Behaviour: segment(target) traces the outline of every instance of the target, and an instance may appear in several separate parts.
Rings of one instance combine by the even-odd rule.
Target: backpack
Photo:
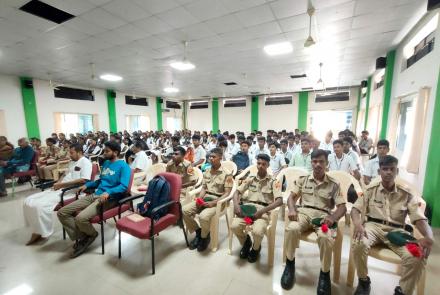
[[[148,182],[148,189],[146,195],[141,203],[137,204],[137,208],[140,215],[152,218],[156,220],[166,215],[168,211],[168,208],[163,208],[156,212],[154,216],[152,216],[152,210],[157,207],[162,205],[170,201],[170,186],[167,180],[162,176],[158,175]]]

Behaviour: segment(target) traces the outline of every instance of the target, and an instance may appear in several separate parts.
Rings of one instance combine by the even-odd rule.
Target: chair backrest
[[[243,179],[249,172],[249,175],[256,175],[258,171],[257,169],[257,165],[250,165],[239,174],[236,178],[236,180],[238,180]],[[271,175],[273,175],[273,172],[271,168],[269,166],[267,169],[267,173]]]
[[[230,172],[233,176],[237,173],[237,165],[232,161],[222,161],[221,164],[224,168]]]
[[[99,165],[96,163],[92,163],[91,181],[94,181],[97,175],[99,175]]]
[[[182,179],[180,175],[174,173],[164,172],[157,175],[163,176],[169,183],[170,185],[170,200],[172,200],[178,202],[180,201],[180,195],[182,184]],[[180,215],[178,203],[170,207],[169,213],[178,216]]]
[[[131,171],[130,179],[129,182],[126,192],[129,196],[130,195],[133,182],[134,178],[134,170],[132,169],[130,169]]]
[[[300,167],[289,167],[281,170],[277,177],[276,177],[278,181],[282,182],[284,176],[286,179],[286,191],[289,192],[293,187],[294,183],[300,176],[304,176],[309,174],[308,171]]]
[[[347,202],[347,195],[349,187],[353,184],[355,189],[358,194],[362,193],[362,190],[357,180],[352,176],[348,173],[344,171],[331,171],[327,172],[327,174],[332,177],[336,179],[339,183],[342,195]]]
[[[37,165],[39,158],[40,153],[38,151],[34,151],[34,153],[30,163],[30,167],[29,170],[35,170],[37,169]]]
[[[147,171],[146,174],[146,183],[147,183],[157,175],[161,173],[166,172],[166,164],[164,163],[156,163],[158,164],[151,165]]]
[[[195,167],[194,168],[194,176],[195,176],[197,181],[196,182],[195,187],[199,187],[202,183],[203,179],[203,173],[199,168]]]

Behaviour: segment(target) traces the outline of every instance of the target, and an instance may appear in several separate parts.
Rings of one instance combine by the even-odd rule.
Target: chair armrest
[[[145,178],[147,174],[146,172],[140,171],[142,172],[138,172],[134,174],[133,179],[136,180],[140,178]]]
[[[78,188],[82,185],[79,184],[75,184],[77,185],[73,185],[69,187],[64,188],[61,190],[63,194],[68,191],[73,189]]]
[[[198,186],[200,187],[194,189],[189,192],[188,193],[188,197],[191,199],[196,195],[200,193],[202,189],[202,186]]]
[[[56,163],[57,165],[57,169],[59,169],[62,164],[70,164],[68,163],[72,160],[68,159],[70,160],[61,160]]]
[[[53,186],[57,181],[53,180],[54,181],[45,182],[38,185],[36,187],[42,190],[42,191]]]
[[[170,201],[166,203],[154,208],[151,212],[151,216],[154,216],[159,210],[164,208],[167,207],[171,206],[171,205],[179,203],[178,201]]]
[[[123,204],[127,202],[132,201],[141,197],[145,196],[145,194],[139,194],[135,195],[131,195],[122,199],[118,200],[118,204],[121,206]]]

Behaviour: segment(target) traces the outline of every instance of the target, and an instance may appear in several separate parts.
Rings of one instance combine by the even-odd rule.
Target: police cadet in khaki
[[[396,295],[404,294],[408,295],[412,294],[426,264],[426,260],[430,253],[433,242],[433,235],[424,215],[419,208],[417,199],[402,185],[395,183],[395,179],[398,172],[398,161],[394,156],[386,155],[380,159],[379,166],[380,181],[375,181],[366,188],[365,195],[357,200],[351,212],[354,228],[354,234],[352,248],[353,257],[359,279],[359,283],[354,294],[365,295],[370,293],[370,281],[368,274],[367,258],[370,247],[382,243],[402,258],[400,284],[393,290]],[[414,257],[405,247],[394,244],[388,239],[387,234],[394,232],[410,234],[407,230],[412,230],[411,226],[404,224],[407,216],[416,227],[423,237],[416,241],[422,250],[422,258]]]
[[[310,175],[301,177],[297,180],[287,202],[288,206],[288,217],[290,221],[287,225],[285,230],[286,250],[286,264],[285,269],[281,278],[281,286],[285,289],[291,289],[295,282],[295,252],[299,245],[301,233],[313,229],[317,235],[317,240],[320,252],[321,269],[317,289],[317,294],[331,294],[330,270],[334,240],[332,235],[333,229],[323,233],[321,227],[313,224],[312,220],[321,218],[320,222],[330,228],[345,214],[346,210],[345,201],[342,196],[340,191],[340,187],[337,181],[326,174],[325,170],[328,164],[327,152],[319,149],[312,152],[311,157],[312,172]],[[300,198],[300,207],[295,206]],[[336,205],[336,211],[332,212]]]
[[[181,175],[182,179],[182,187],[180,197],[181,199],[185,197],[187,191],[191,190],[196,182],[193,178],[194,178],[194,168],[192,167],[190,162],[184,159],[184,156],[186,152],[184,148],[180,146],[173,148],[174,153],[172,159],[167,164],[166,168],[166,172],[175,173]]]
[[[245,259],[252,263],[257,261],[261,248],[261,243],[267,229],[270,217],[270,211],[282,205],[281,187],[281,183],[267,173],[270,161],[270,157],[263,153],[256,156],[258,173],[255,175],[251,175],[238,187],[233,199],[234,205],[234,211],[236,216],[232,222],[231,229],[238,239],[242,247],[240,254],[240,258]],[[256,213],[251,217],[253,221],[252,228],[253,245],[249,235],[245,233],[246,224],[243,213],[239,204],[252,205],[256,208]]]
[[[190,243],[190,250],[196,249],[200,252],[205,251],[210,242],[210,226],[212,217],[215,215],[216,211],[217,202],[229,195],[234,181],[231,174],[221,166],[221,161],[223,154],[222,148],[215,148],[210,151],[209,160],[212,166],[206,170],[203,175],[202,190],[199,195],[199,198],[207,199],[204,204],[198,205],[195,200],[183,207],[183,218],[188,229],[191,233],[195,231],[196,235],[195,239]],[[199,214],[200,228],[194,218],[194,214]]]

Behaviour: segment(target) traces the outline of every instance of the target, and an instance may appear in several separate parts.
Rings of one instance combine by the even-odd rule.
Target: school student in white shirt
[[[364,171],[363,176],[364,183],[367,185],[370,184],[371,180],[379,175],[378,171],[379,171],[379,160],[388,154],[390,149],[388,140],[383,139],[378,141],[376,151],[377,149],[377,153],[375,157],[367,161]]]
[[[353,141],[351,137],[344,137],[343,142],[343,152],[347,155],[352,158],[355,163],[360,171],[362,170],[361,164],[360,163],[360,159],[358,154],[352,150],[352,145]]]
[[[277,152],[278,145],[279,144],[275,142],[271,142],[269,145],[270,155],[269,153],[270,160],[270,164],[269,162],[274,177],[276,177],[281,170],[287,167],[284,156],[283,154]]]
[[[334,140],[333,145],[334,153],[330,154],[328,158],[329,163],[328,165],[329,171],[344,171],[353,175],[356,179],[360,180],[361,177],[359,169],[357,165],[354,161],[353,158],[347,155],[343,151],[343,142],[340,140]]]
[[[131,149],[133,153],[134,158],[132,162],[129,165],[132,170],[134,170],[134,173],[142,172],[146,172],[151,165],[152,165],[151,159],[146,155],[145,151],[143,151],[143,143],[140,141],[135,141],[133,144]]]
[[[70,187],[83,185],[87,181],[91,179],[92,169],[92,163],[83,154],[82,146],[78,144],[71,145],[69,150],[71,161],[69,165],[67,173],[55,183],[52,189],[30,195],[24,200],[23,209],[26,225],[32,229],[32,236],[26,245],[30,245],[43,238],[49,237],[53,232],[53,211],[55,207],[60,201],[61,189]],[[72,198],[75,192],[73,190],[65,195],[64,198]]]
[[[192,140],[194,148],[194,161],[192,165],[194,167],[195,167],[201,164],[205,161],[206,161],[206,152],[205,150],[200,143],[200,139],[201,139],[200,135],[196,135],[196,134],[192,136]]]

